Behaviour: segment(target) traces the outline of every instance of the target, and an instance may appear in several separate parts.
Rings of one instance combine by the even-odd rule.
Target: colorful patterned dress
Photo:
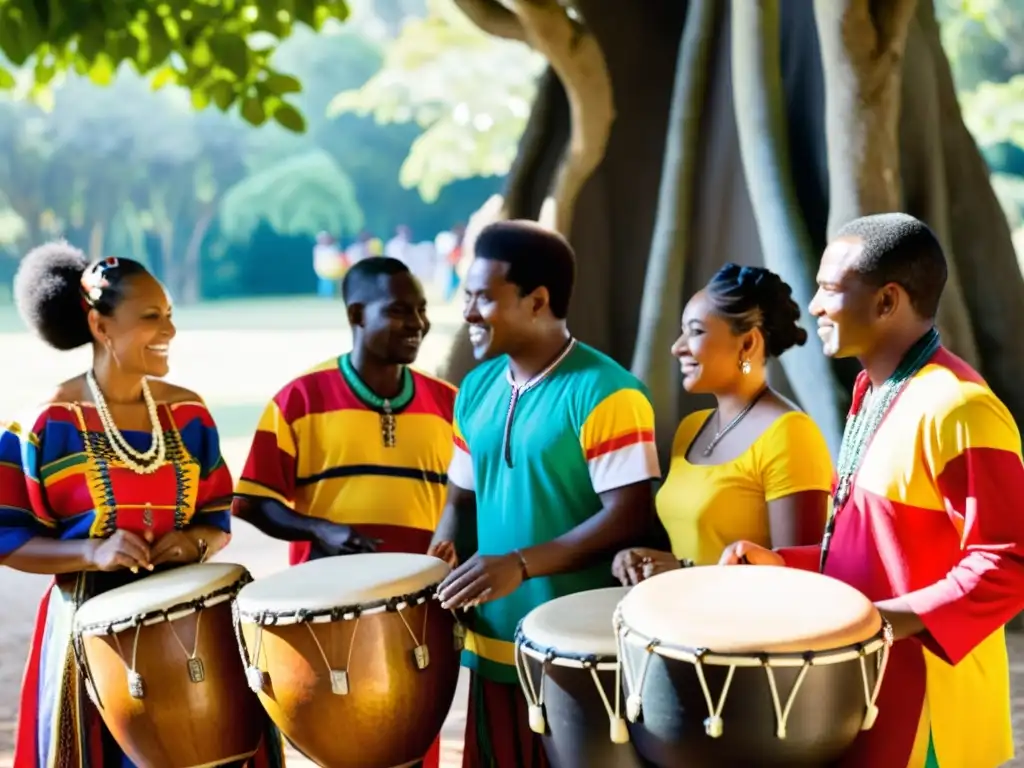
[[[1010,413],[973,369],[941,347],[926,365],[910,380],[885,417],[867,449],[845,505],[839,510],[824,573],[854,586],[875,602],[900,596],[923,621],[926,632],[894,644],[878,702],[880,714],[873,728],[862,733],[842,764],[851,768],[994,768],[1013,758],[1008,660],[1003,625],[1024,608],[1024,469],[1019,432]],[[818,571],[820,546],[779,549],[788,566]],[[854,412],[863,400],[870,381],[862,373],[854,392]]]
[[[148,527],[157,538],[172,530],[201,524],[230,532],[231,477],[221,455],[217,430],[206,407],[197,401],[158,405],[167,448],[167,462],[152,475],[138,475],[122,465],[110,446],[95,408],[88,404],[54,403],[27,420],[7,424],[0,433],[0,561],[36,536],[67,540],[107,537],[120,528],[142,534]],[[92,596],[148,575],[122,571],[110,573],[92,572],[57,576],[41,602],[22,689],[14,768],[132,768],[132,764],[113,741],[83,689],[70,645],[71,623],[76,606]],[[253,768],[283,765],[280,737],[268,726],[267,745],[252,761]],[[127,431],[121,434],[136,451],[146,451],[152,438],[150,433]]]
[[[482,555],[499,555],[553,541],[602,511],[601,493],[660,477],[654,439],[654,414],[646,389],[635,377],[610,358],[583,343],[571,342],[560,357],[514,395],[506,356],[481,364],[465,378],[455,403],[455,452],[448,475],[453,483],[476,494],[478,550]],[[508,596],[473,608],[462,663],[473,671],[467,727],[465,761],[467,768],[534,768],[547,764],[539,739],[528,727],[525,702],[514,667],[514,637],[517,625],[532,609],[560,596],[613,585],[610,556],[580,571],[530,579]]]

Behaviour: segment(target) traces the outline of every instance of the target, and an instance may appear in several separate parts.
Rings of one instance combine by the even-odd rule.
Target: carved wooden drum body
[[[317,559],[256,581],[239,592],[236,610],[249,682],[273,721],[298,750],[320,765],[335,768],[393,768],[419,763],[440,731],[453,700],[458,677],[462,635],[451,613],[441,609],[433,594],[451,569],[442,560],[424,555],[379,553]]]
[[[243,567],[225,562],[182,566],[106,592],[87,601],[76,611],[73,640],[77,659],[89,695],[114,738],[135,765],[168,768],[195,768],[242,761],[254,754],[259,745],[266,719],[257,699],[247,687],[244,668],[238,659],[231,607],[234,596],[252,578]]]
[[[891,630],[870,601],[857,590],[828,576],[794,569],[762,566],[708,566],[671,571],[641,583],[624,598],[614,613],[628,717],[637,751],[655,766],[701,768],[733,766],[826,766],[840,758],[862,730],[870,729],[878,713],[876,704],[892,639]]]
[[[613,619],[615,608],[627,592],[627,588],[617,587],[583,592],[557,598],[533,610],[521,621],[516,634],[516,666],[523,692],[529,705],[531,729],[542,735],[547,755],[554,768],[637,768],[643,764],[631,744],[626,724]]]

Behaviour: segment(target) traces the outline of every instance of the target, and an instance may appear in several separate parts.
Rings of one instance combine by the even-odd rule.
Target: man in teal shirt
[[[492,224],[480,233],[464,284],[470,338],[477,359],[484,361],[466,377],[455,402],[455,453],[449,472],[448,501],[431,551],[454,562],[454,544],[476,528],[476,553],[454,570],[438,590],[444,608],[473,608],[463,662],[473,671],[463,768],[532,768],[547,765],[540,738],[529,729],[526,702],[519,687],[514,666],[514,632],[519,621],[535,607],[560,596],[610,585],[610,563],[615,551],[647,536],[653,524],[651,481],[659,477],[652,407],[644,385],[615,361],[572,337],[565,323],[575,275],[575,256],[566,240],[529,221]]]

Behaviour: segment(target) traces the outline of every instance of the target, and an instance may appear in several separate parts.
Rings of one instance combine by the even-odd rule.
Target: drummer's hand
[[[522,584],[522,572],[519,558],[515,553],[500,556],[485,556],[475,555],[450,573],[437,589],[442,608],[446,609],[469,608],[484,602],[496,600],[511,594]]]
[[[107,572],[127,568],[136,571],[141,568],[151,569],[151,554],[149,545],[143,538],[127,530],[117,530],[108,538],[101,540],[94,540],[88,555],[88,561],[94,570]]]
[[[458,558],[454,544],[450,541],[445,540],[433,543],[426,554],[435,557],[444,561],[453,569],[458,568]]]
[[[201,556],[201,552],[198,544],[186,531],[174,530],[165,534],[152,546],[151,555],[153,566],[169,563],[188,564],[198,562]]]
[[[782,556],[771,550],[748,541],[741,541],[728,545],[719,560],[719,565],[738,565],[747,564],[752,565],[785,566],[785,562]]]
[[[647,548],[631,548],[619,552],[613,561],[612,572],[623,586],[633,586],[658,574],[680,568],[679,560],[671,553]]]
[[[317,531],[317,539],[316,543],[325,556],[334,556],[375,552],[382,540],[362,537],[351,526],[324,521]]]

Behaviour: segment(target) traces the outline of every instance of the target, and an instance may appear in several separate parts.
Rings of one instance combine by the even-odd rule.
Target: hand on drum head
[[[773,551],[748,541],[741,541],[728,545],[719,560],[719,565],[752,565],[785,566],[785,562],[781,556]]]
[[[125,530],[117,530],[107,539],[93,541],[87,558],[92,570],[108,572],[127,568],[136,571],[141,568],[152,570],[150,547],[145,540],[136,534]]]
[[[523,574],[519,558],[515,553],[499,556],[481,556],[477,554],[449,574],[439,586],[438,594],[443,609],[469,608],[482,603],[499,599],[513,593],[523,583]]]
[[[362,537],[350,526],[327,522],[322,525],[317,531],[317,539],[314,544],[326,557],[334,556],[375,552],[381,543],[380,539]]]
[[[187,564],[197,562],[201,556],[199,546],[187,532],[175,530],[164,535],[152,545],[151,558],[153,566],[169,563]]]
[[[445,540],[433,543],[428,550],[427,554],[442,560],[448,564],[453,569],[458,568],[458,558],[454,544],[450,541]]]
[[[612,575],[618,579],[623,586],[633,586],[660,573],[680,568],[680,562],[672,553],[646,548],[631,548],[619,552],[613,561],[612,568]]]

